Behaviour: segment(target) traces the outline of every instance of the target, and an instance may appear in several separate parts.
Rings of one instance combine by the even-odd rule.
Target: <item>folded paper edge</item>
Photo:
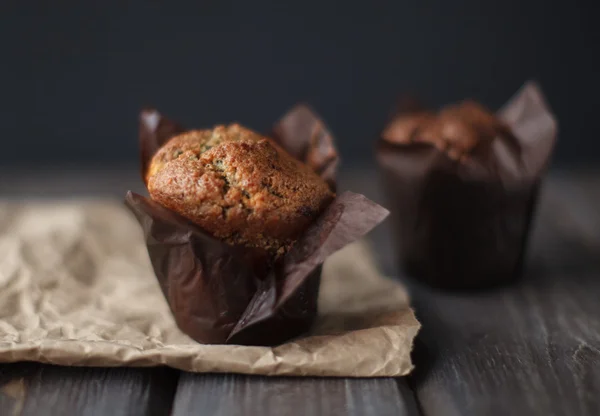
[[[337,175],[340,162],[339,152],[336,145],[336,141],[334,136],[324,121],[312,107],[304,102],[301,102],[296,104],[286,112],[273,124],[270,134],[271,138],[279,144],[295,158],[310,166],[330,187],[334,192],[336,189]],[[296,148],[292,149],[288,146],[284,146],[280,139],[284,136],[285,126],[291,121],[296,119],[304,120],[313,125],[310,137],[303,141],[303,149]],[[332,155],[330,157],[326,157],[318,166],[314,166],[309,159],[311,155],[311,149],[321,149],[324,145]],[[287,145],[291,144],[286,141]]]
[[[243,331],[266,320],[279,311],[292,297],[317,268],[321,266],[329,256],[361,238],[386,219],[389,214],[387,209],[372,201],[361,194],[346,191],[335,199],[295,244],[294,247],[312,246],[303,242],[305,240],[318,238],[319,244],[315,245],[315,250],[307,255],[301,256],[298,262],[294,261],[297,253],[293,248],[284,258],[283,275],[288,277],[285,282],[289,282],[289,276],[297,274],[292,287],[284,284],[281,296],[272,307],[270,315],[265,315],[265,311],[252,307],[257,303],[254,297],[240,319],[246,324],[240,328],[237,324],[228,339]],[[323,230],[323,222],[332,216],[336,217],[334,226],[327,230],[327,235],[315,232]],[[356,221],[358,212],[371,214],[363,223]],[[262,296],[264,292],[257,292],[254,296]],[[339,211],[341,207],[341,211],[338,216],[334,211]],[[345,230],[351,229],[350,234]],[[308,263],[311,267],[305,267]]]
[[[335,225],[328,233],[325,240],[321,242],[313,253],[306,257],[299,263],[285,264],[286,274],[290,273],[296,264],[301,264],[312,258],[318,258],[315,262],[316,266],[323,264],[328,257],[350,244],[358,240],[367,234],[378,225],[382,223],[390,214],[389,210],[374,202],[361,194],[346,191],[337,197],[331,205],[335,203],[343,206],[343,210],[337,220]],[[357,225],[357,210],[371,215],[364,224]],[[353,220],[354,230],[350,233],[339,231],[343,226],[349,224],[346,219]],[[289,296],[280,299],[280,303],[284,303]],[[308,231],[305,235],[311,235]],[[347,207],[351,208],[350,213]],[[335,209],[335,205],[330,208]],[[318,227],[318,223],[313,226]],[[306,274],[310,274],[309,270]]]
[[[497,116],[509,125],[523,149],[521,160],[524,177],[531,179],[541,176],[549,165],[558,136],[558,120],[550,107],[539,83],[533,80],[529,80],[498,110]],[[535,129],[527,128],[535,125]]]
[[[156,151],[167,141],[172,137],[184,131],[180,124],[166,117],[156,109],[151,107],[146,107],[139,112],[138,121],[138,139],[140,166],[140,173],[144,184],[147,185],[147,180],[146,176],[149,165]],[[160,132],[161,124],[167,131]]]

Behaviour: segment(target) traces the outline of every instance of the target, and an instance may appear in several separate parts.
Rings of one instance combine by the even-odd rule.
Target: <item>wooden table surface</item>
[[[417,368],[410,377],[398,379],[351,379],[271,378],[234,375],[191,374],[166,368],[71,368],[29,363],[0,364],[0,415],[252,415],[541,415],[600,415],[600,172],[552,172],[543,190],[529,250],[527,271],[522,281],[510,287],[474,293],[442,293],[415,284],[399,276],[409,287],[417,314],[423,326],[416,343],[413,357]],[[7,172],[1,173],[0,196],[14,199],[70,197],[84,195],[121,197],[126,189],[140,190],[134,169],[106,172],[57,172],[42,174]],[[342,175],[341,187],[361,192],[379,202],[383,202],[373,171]],[[397,276],[387,227],[383,224],[371,235],[383,272]]]

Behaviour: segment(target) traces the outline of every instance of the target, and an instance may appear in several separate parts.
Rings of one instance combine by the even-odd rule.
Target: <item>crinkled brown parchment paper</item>
[[[329,257],[324,266],[319,304],[319,315],[310,334],[273,348],[235,345],[204,345],[194,342],[177,328],[151,267],[140,227],[132,215],[118,202],[90,201],[34,204],[0,203],[0,362],[10,362],[26,360],[65,365],[90,366],[144,366],[165,365],[193,372],[226,372],[271,375],[338,376],[361,377],[406,375],[411,369],[410,350],[419,326],[410,307],[404,288],[378,274],[368,250],[362,242],[354,243]]]

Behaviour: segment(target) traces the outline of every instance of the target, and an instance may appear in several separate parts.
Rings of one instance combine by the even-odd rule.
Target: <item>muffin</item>
[[[333,199],[334,195],[325,182],[307,166],[294,158],[271,140],[238,124],[218,126],[211,130],[193,130],[173,137],[152,157],[146,178],[150,195],[153,200],[189,219],[214,236],[230,244],[257,247],[280,254],[284,253],[309,225]]]
[[[484,158],[494,140],[501,140],[518,149],[518,142],[507,125],[497,118],[482,105],[471,100],[467,100],[458,104],[450,105],[444,108],[438,114],[428,111],[417,111],[407,114],[398,115],[382,133],[383,139],[391,143],[401,144],[420,143],[428,143],[447,155],[450,159],[464,163],[471,157]]]
[[[338,155],[333,138],[321,120],[306,106],[298,105],[275,123],[270,139],[238,125],[218,126],[211,130],[186,130],[151,108],[141,112],[139,134],[141,173],[151,198],[128,191],[125,202],[140,224],[155,276],[179,328],[197,342],[209,344],[278,345],[309,330],[317,315],[322,266],[328,256],[365,235],[388,215],[388,211],[363,196],[349,192],[334,195]]]
[[[538,87],[530,83],[498,116],[471,100],[448,106],[436,112],[417,107],[405,108],[393,117],[382,131],[376,150],[386,195],[392,210],[391,218],[400,267],[411,277],[436,287],[451,289],[482,288],[510,282],[519,276],[522,269],[526,245],[541,178],[549,159],[556,135],[555,121],[542,99]]]

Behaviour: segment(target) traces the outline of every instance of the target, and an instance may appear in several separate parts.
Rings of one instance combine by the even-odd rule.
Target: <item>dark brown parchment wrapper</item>
[[[557,134],[557,123],[545,101],[539,87],[533,82],[528,82],[497,114],[498,118],[506,123],[517,139],[517,144],[495,140],[489,153],[483,158],[467,160],[466,164],[451,160],[445,153],[426,143],[396,144],[380,138],[375,149],[382,175],[384,186],[392,211],[391,219],[400,265],[408,275],[433,286],[449,289],[483,288],[510,282],[521,274],[530,226],[542,177],[549,163]],[[399,112],[409,111],[416,101],[406,100]]]
[[[338,195],[287,253],[274,264],[264,250],[229,245],[213,237],[183,217],[143,196],[128,191],[126,202],[142,226],[151,262],[158,281],[178,325],[182,331],[198,342],[209,344],[276,345],[308,331],[316,316],[322,264],[329,255],[361,237],[382,221],[389,214],[386,210],[363,196],[349,192]],[[299,105],[286,114],[275,126],[270,137],[296,158],[308,164],[334,189],[338,154],[332,137],[323,124],[307,106]],[[143,179],[151,158],[158,148],[174,135],[185,130],[177,124],[167,119],[154,110],[144,110],[140,117],[140,148]]]

